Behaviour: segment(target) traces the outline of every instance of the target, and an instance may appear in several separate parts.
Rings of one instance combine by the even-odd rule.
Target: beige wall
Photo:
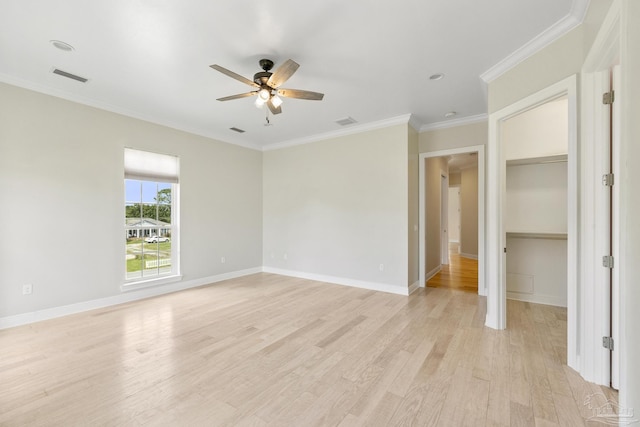
[[[469,256],[475,258],[478,256],[478,168],[474,167],[462,170],[461,175],[461,222],[460,253],[464,256]]]
[[[264,264],[269,268],[292,272],[318,275],[387,286],[406,292],[409,260],[408,255],[409,188],[408,176],[414,173],[408,151],[408,125],[405,124],[278,150],[264,152]],[[380,264],[385,266],[380,272]]]
[[[449,175],[449,186],[460,186],[461,182],[461,173],[459,172],[450,172]]]
[[[441,265],[441,247],[440,243],[441,235],[441,185],[442,175],[448,176],[448,166],[446,158],[443,157],[425,158],[425,213],[426,217],[425,238],[425,272],[428,274]]]
[[[422,132],[419,134],[419,149],[420,153],[437,151],[479,145],[486,145],[488,138],[488,121],[481,122],[442,129],[438,129]]]
[[[565,97],[558,100],[551,101],[504,121],[501,127],[505,160],[533,158],[560,155],[566,155],[568,151],[568,99]]]
[[[180,159],[180,247],[183,282],[261,266],[262,212],[262,153],[179,131],[4,84],[0,84],[0,199],[4,201],[0,226],[0,318],[120,295],[125,273],[124,220],[124,147],[177,155]],[[24,297],[21,292],[23,284],[33,284],[33,294]],[[222,255],[227,259],[225,265],[219,262]]]

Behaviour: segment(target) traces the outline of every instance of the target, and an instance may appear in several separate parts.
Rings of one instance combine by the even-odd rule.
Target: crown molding
[[[7,84],[69,101],[139,120],[162,126],[225,143],[259,151],[262,149],[260,145],[238,141],[229,141],[217,134],[207,131],[186,127],[171,121],[157,119],[153,117],[103,102],[87,98],[74,93],[58,89],[55,89],[4,74],[0,73],[0,81]]]
[[[422,123],[417,119],[415,115],[411,114],[408,122],[409,124],[415,131],[419,132],[421,127],[422,127]]]
[[[351,125],[344,129],[323,133],[276,143],[268,144],[263,147],[263,151],[269,151],[297,146],[344,136],[380,129],[401,124],[409,124],[413,125],[411,121],[411,114],[404,115],[359,125]],[[415,120],[412,122],[415,124]]]
[[[480,75],[481,80],[488,84],[553,42],[567,33],[582,23],[589,5],[589,0],[573,0],[571,10],[569,14],[542,32],[489,69]]]
[[[449,128],[488,121],[488,114],[480,114],[472,116],[440,122],[428,124],[421,126],[419,130],[420,133],[433,130]]]
[[[170,121],[156,119],[150,116],[102,102],[93,100],[67,91],[52,88],[0,73],[0,81],[7,84],[95,108],[177,130],[225,143],[259,151],[266,151],[289,147],[367,131],[374,130],[401,124],[408,124],[419,132],[420,125],[415,116],[408,114],[365,124],[349,126],[345,129],[313,135],[306,137],[265,145],[229,140],[211,132],[186,127]]]
[[[573,0],[570,14],[577,18],[581,23],[586,16],[591,0]]]

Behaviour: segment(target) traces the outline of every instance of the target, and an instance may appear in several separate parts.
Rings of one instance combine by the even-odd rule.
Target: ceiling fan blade
[[[292,98],[310,100],[323,100],[324,94],[316,92],[302,90],[292,89],[278,89],[278,95],[285,97]]]
[[[233,95],[225,97],[219,98],[216,100],[221,101],[226,101],[243,98],[255,95],[257,94],[257,91],[251,91],[253,92],[249,92],[241,94]]]
[[[260,87],[259,85],[252,81],[238,74],[227,69],[216,64],[212,65],[210,65],[210,67],[228,76],[248,85],[256,87]]]
[[[278,68],[271,76],[267,82],[267,85],[273,88],[278,88],[282,84],[288,80],[297,70],[300,66],[294,61],[289,59],[281,65]]]
[[[273,103],[271,98],[269,101],[267,101],[267,105],[272,114],[274,114],[274,115],[282,113],[282,110],[281,106],[276,107]]]

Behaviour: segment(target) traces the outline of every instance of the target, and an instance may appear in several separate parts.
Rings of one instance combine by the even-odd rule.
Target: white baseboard
[[[419,281],[415,281],[412,285],[409,286],[409,290],[408,291],[409,295],[410,295],[418,289],[420,288],[420,284]]]
[[[478,260],[478,255],[476,254],[474,254],[460,253],[460,256],[466,258],[471,259]]]
[[[507,292],[507,299],[533,303],[547,305],[562,307],[567,307],[567,303],[565,299],[561,297],[551,296],[547,295],[543,295],[527,294],[515,292]]]
[[[258,273],[262,272],[262,267],[257,267],[203,278],[163,285],[125,292],[114,296],[57,307],[0,318],[0,330],[8,328],[32,323],[78,313],[157,296],[175,292],[226,280]]]
[[[440,265],[426,273],[425,283],[420,284],[421,287],[425,287],[427,282],[434,276],[441,271],[442,266]]]
[[[317,281],[366,289],[408,296],[409,294],[409,287],[401,287],[389,284],[364,281],[339,277],[302,272],[282,269],[264,266],[262,270],[263,272]]]

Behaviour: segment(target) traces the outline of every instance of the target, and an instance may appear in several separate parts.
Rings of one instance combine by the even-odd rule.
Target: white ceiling
[[[237,144],[259,148],[293,143],[348,130],[334,122],[349,116],[359,121],[351,129],[371,127],[411,114],[412,122],[418,129],[441,123],[447,111],[457,111],[456,120],[472,120],[486,113],[486,90],[481,75],[489,79],[582,21],[588,0],[428,0],[310,1],[288,0],[257,1],[239,0],[121,0],[99,1],[75,0],[0,0],[0,80],[98,107]],[[252,97],[220,103],[216,98],[246,92],[251,88],[208,67],[216,63],[251,79],[263,57],[272,59],[277,65],[290,57],[302,66],[282,87],[324,92],[324,101],[285,99],[282,114],[270,118],[272,126],[265,126],[265,111],[255,108]],[[50,73],[54,67],[90,79],[83,84]],[[76,49],[66,53],[51,46],[49,40],[62,40]],[[430,74],[445,73],[444,80],[430,81]],[[244,135],[230,131],[230,126],[245,129]]]

